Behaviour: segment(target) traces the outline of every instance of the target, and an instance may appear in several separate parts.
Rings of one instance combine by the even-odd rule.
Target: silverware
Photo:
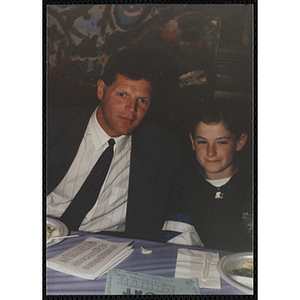
[[[53,237],[48,239],[47,243],[51,242],[52,240],[59,239],[63,239],[77,237],[80,235],[71,235],[69,236],[63,236]]]
[[[203,273],[203,280],[205,281],[207,278],[209,274],[209,266],[212,261],[212,255],[210,253],[206,252],[205,259],[205,265]]]

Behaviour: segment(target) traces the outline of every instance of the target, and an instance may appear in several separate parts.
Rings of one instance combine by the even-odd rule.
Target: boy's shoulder
[[[252,169],[250,163],[248,163],[239,168],[239,170],[233,175],[233,179],[234,178],[238,181],[250,180],[252,176]]]
[[[252,183],[253,182],[252,177],[251,167],[249,165],[241,168],[235,173],[226,185],[228,187],[232,189],[232,192],[241,194],[245,195],[247,194],[252,195],[251,191],[253,190]]]

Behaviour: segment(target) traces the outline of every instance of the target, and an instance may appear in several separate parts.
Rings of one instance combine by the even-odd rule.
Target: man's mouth
[[[119,117],[121,118],[123,122],[130,124],[134,121],[134,119],[123,117]]]

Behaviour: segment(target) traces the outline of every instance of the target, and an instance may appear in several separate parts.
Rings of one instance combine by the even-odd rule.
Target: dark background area
[[[120,27],[117,21],[121,22],[115,14],[118,5],[97,5],[105,11],[100,13],[97,22],[91,22],[83,25],[81,33],[77,30],[80,24],[92,20],[91,13],[95,6],[91,5],[48,5],[47,48],[47,104],[57,106],[80,105],[95,101],[95,87],[106,61],[112,53],[129,47],[153,49],[168,52],[179,66],[178,76],[194,70],[202,70],[204,81],[190,86],[201,85],[202,92],[218,95],[251,97],[253,53],[252,48],[253,6],[244,4],[186,5],[154,5],[150,4],[145,7],[152,10],[152,17],[147,10],[148,18],[137,23],[124,24],[127,28]],[[165,30],[171,20],[176,20],[178,27],[174,30]],[[216,29],[206,29],[211,25],[210,20],[218,20],[218,25]],[[101,36],[101,42],[95,40]],[[86,18],[76,25],[81,19]]]
[[[238,98],[248,110],[249,121],[253,127],[254,104],[253,99],[253,25],[253,4],[205,4],[141,5],[47,5],[46,69],[46,106],[80,106],[99,102],[96,93],[96,84],[110,55],[117,51],[134,48],[160,51],[170,58],[169,76],[175,76],[179,83],[179,88],[175,88],[169,93],[163,93],[162,99],[155,99],[159,104],[147,117],[172,125],[183,139],[183,153],[191,152],[188,136],[188,126],[191,114],[204,101],[208,101],[213,98]],[[247,151],[251,154],[252,144],[252,131],[247,146]],[[126,10],[132,13],[141,12],[137,17],[126,17]],[[189,75],[187,80],[182,78]]]

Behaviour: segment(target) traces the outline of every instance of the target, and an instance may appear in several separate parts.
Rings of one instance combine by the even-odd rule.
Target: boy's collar
[[[239,157],[234,163],[239,169],[239,170],[243,168],[244,166],[245,168],[246,163],[246,159],[242,158],[244,157]],[[197,172],[198,173],[203,177],[204,177],[205,173],[205,171],[203,167],[198,163]]]

